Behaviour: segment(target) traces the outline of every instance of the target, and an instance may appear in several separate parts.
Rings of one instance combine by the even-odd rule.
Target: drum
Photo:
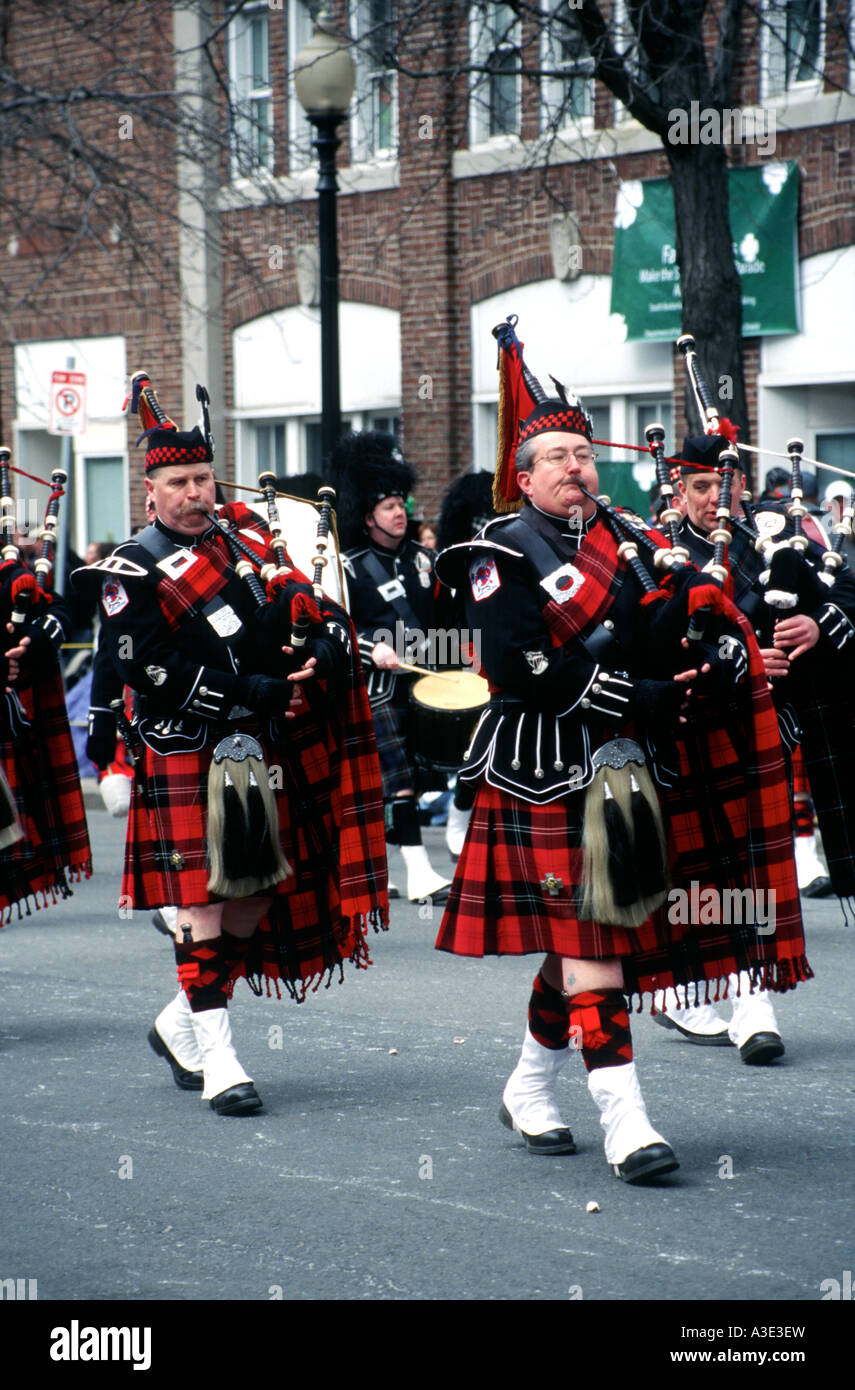
[[[315,550],[319,513],[319,506],[309,500],[278,494],[277,509],[282,524],[285,547],[293,563],[311,580],[313,575]],[[328,538],[326,551],[327,563],[322,571],[321,586],[325,594],[344,608],[348,608],[348,597],[340,560],[333,533]],[[268,520],[266,503],[259,499],[253,499],[249,504],[264,520]]]
[[[409,694],[410,705],[409,740],[413,758],[419,768],[433,772],[456,773],[460,767],[483,707],[490,701],[487,679],[468,669],[423,676],[412,684]]]

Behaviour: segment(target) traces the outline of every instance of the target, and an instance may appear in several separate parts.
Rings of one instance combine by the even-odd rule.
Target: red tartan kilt
[[[299,808],[293,812],[293,787],[285,760],[282,789],[276,789],[282,849],[294,872],[269,891],[273,901],[254,938],[250,973],[269,982],[281,983],[299,999],[309,986],[316,988],[325,974],[349,959],[360,968],[370,964],[363,920],[343,916],[339,877],[325,865],[307,829],[307,818]],[[135,780],[128,824],[123,885],[124,903],[138,909],[173,904],[184,907],[221,901],[207,891],[207,776],[212,750],[210,745],[197,752],[164,757],[145,747],[144,766],[149,802],[144,800],[139,775]],[[291,734],[295,752],[309,772],[317,799],[314,812],[323,819],[324,834],[337,852],[339,843],[333,822],[327,779],[329,759],[325,749],[308,739],[301,748],[298,735]],[[283,761],[265,747],[268,768]],[[232,980],[249,971],[241,964]]]
[[[636,929],[601,924],[580,918],[582,866],[581,834],[584,791],[543,806],[534,806],[482,783],[477,795],[464,847],[460,856],[435,947],[460,955],[477,956],[552,952],[571,958],[600,959],[632,955],[639,951],[655,952],[682,930],[668,926],[661,911]],[[549,873],[563,880],[558,896],[552,896],[539,885]]]
[[[143,744],[145,778],[135,777],[127,833],[122,891],[126,904],[134,908],[153,908],[171,905],[188,907],[222,901],[208,892],[207,835],[207,778],[212,756],[212,744],[194,752],[159,755]],[[295,845],[287,771],[275,791],[283,851],[290,865],[305,850]],[[277,886],[276,893],[293,891],[297,886],[293,875]],[[265,746],[265,761],[268,768],[282,763],[282,759]]]
[[[37,688],[19,691],[20,701],[32,727],[14,739],[0,733],[0,758],[24,837],[0,852],[0,927],[9,919],[15,904],[20,917],[23,905],[30,914],[30,899],[37,908],[70,895],[69,881],[91,874],[91,854],[76,757],[68,723],[62,684],[59,675],[45,679]]]

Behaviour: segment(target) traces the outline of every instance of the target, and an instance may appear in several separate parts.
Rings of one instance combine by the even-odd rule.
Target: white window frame
[[[235,419],[236,459],[236,482],[255,486],[261,467],[258,459],[256,429],[260,426],[283,426],[285,431],[285,465],[296,459],[298,467],[282,474],[273,468],[277,476],[298,477],[309,471],[306,426],[321,426],[321,417],[316,413],[310,414],[242,416]],[[367,407],[357,411],[351,411],[342,416],[342,432],[376,429],[378,420],[384,420],[391,416],[393,423],[392,432],[398,440],[401,432],[402,409],[400,405]]]
[[[295,59],[312,36],[314,29],[314,14],[322,9],[322,0],[289,0],[287,40],[288,44],[288,164],[290,172],[295,173],[313,166],[317,160],[312,143],[315,134],[314,129],[297,97],[293,76]]]
[[[353,41],[352,54],[356,68],[356,84],[350,119],[351,163],[370,163],[398,160],[398,81],[394,67],[373,67],[369,49],[363,42],[367,27],[364,22],[366,0],[349,0],[349,20]],[[387,147],[378,147],[375,142],[376,124],[374,116],[372,85],[387,79],[391,86],[391,144]],[[397,7],[392,0],[390,24],[393,35],[396,38]]]
[[[772,88],[771,62],[772,58],[773,28],[771,12],[783,14],[785,7],[779,0],[774,4],[769,0],[764,0],[762,7],[762,25],[760,51],[760,100],[785,102],[792,97],[812,98],[823,91],[826,42],[826,11],[825,0],[819,0],[819,40],[815,75],[807,79],[785,81],[783,86]],[[779,37],[776,41],[781,44]]]
[[[632,35],[632,43],[624,49],[621,55],[633,78],[637,78],[640,61],[637,35],[631,24],[625,8],[624,0],[614,0],[612,19],[614,26],[620,26],[620,32],[625,42]],[[614,125],[619,125],[637,120],[620,99],[614,98]],[[614,28],[612,32],[614,43]]]
[[[479,72],[472,72],[470,76],[469,105],[469,134],[470,148],[509,141],[518,142],[520,136],[522,111],[522,88],[520,66],[518,61],[514,87],[515,125],[512,131],[499,132],[491,135],[487,126],[489,119],[489,98],[484,104],[484,92],[489,93],[490,76]],[[489,3],[471,4],[469,15],[469,54],[472,65],[484,64],[498,49],[494,42],[493,13],[499,6]],[[500,42],[499,47],[519,54],[521,45],[521,23],[517,18],[509,32],[510,37]]]
[[[273,172],[274,162],[273,89],[270,79],[270,10],[266,0],[259,0],[232,15],[226,30],[227,62],[230,116],[229,145],[229,159],[230,177],[232,181],[249,178],[261,171]],[[237,69],[239,44],[245,42],[251,26],[248,22],[263,17],[266,21],[266,36],[268,79],[264,86],[242,88]],[[255,114],[264,102],[270,120],[267,127],[268,149],[266,159],[259,158],[254,147],[256,135],[263,127]],[[247,123],[254,134],[252,151],[244,142]]]
[[[551,112],[563,112],[561,123],[555,126],[556,130],[577,129],[588,131],[593,128],[595,96],[593,68],[594,64],[593,58],[583,53],[576,65],[570,68],[566,78],[546,77],[541,78],[539,101],[539,127],[542,132],[549,128],[554,118]],[[552,47],[552,14],[566,5],[566,0],[541,0],[543,15],[539,39],[539,50],[541,69],[551,70],[561,65]],[[565,105],[565,91],[567,82],[579,76],[587,77],[585,88],[585,111],[579,112]]]

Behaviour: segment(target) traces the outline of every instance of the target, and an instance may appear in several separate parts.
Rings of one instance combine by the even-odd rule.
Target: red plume
[[[148,392],[159,406],[159,403],[146,371],[138,371],[132,377],[132,391],[130,399],[130,412],[138,414],[144,433],[156,428],[177,430],[178,426],[164,414],[164,418],[159,419],[152,409],[147,396]]]
[[[735,425],[725,417],[719,419],[718,429],[714,432],[726,438],[734,447],[737,444],[740,427]]]

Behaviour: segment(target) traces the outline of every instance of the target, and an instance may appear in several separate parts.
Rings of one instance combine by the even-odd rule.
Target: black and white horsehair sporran
[[[668,885],[666,840],[659,803],[641,746],[629,738],[615,738],[593,753],[594,778],[587,791],[583,820],[583,916],[607,925],[638,927],[665,901]]]
[[[261,744],[252,736],[239,731],[224,738],[215,746],[208,776],[208,853],[210,873],[207,885],[209,892],[228,899],[251,896],[273,887],[293,872],[281,850],[278,812]]]

